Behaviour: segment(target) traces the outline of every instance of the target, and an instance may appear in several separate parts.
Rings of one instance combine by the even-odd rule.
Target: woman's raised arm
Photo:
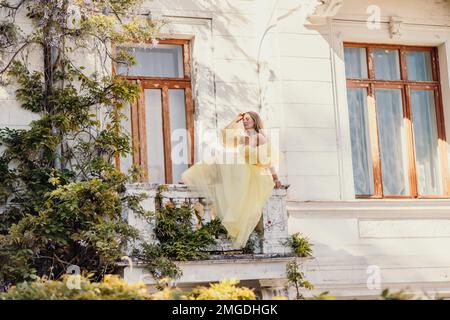
[[[240,139],[239,131],[237,127],[238,123],[243,119],[244,113],[238,113],[238,115],[226,126],[222,129],[221,130],[221,138],[220,140],[222,144],[226,147],[237,147],[240,143],[239,139]]]

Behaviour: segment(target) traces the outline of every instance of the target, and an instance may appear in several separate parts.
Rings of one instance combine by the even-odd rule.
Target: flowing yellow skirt
[[[243,247],[258,223],[261,217],[263,207],[273,192],[274,184],[268,168],[262,167],[255,164],[244,163],[240,162],[236,163],[222,163],[220,160],[206,163],[198,162],[185,171],[182,175],[182,181],[190,188],[200,192],[212,201],[215,207],[217,216],[221,221],[233,242],[233,246],[238,247]]]

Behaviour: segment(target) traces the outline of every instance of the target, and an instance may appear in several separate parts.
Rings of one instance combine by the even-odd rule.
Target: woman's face
[[[248,113],[246,113],[243,118],[243,124],[245,129],[250,129],[254,128],[255,124],[254,120],[251,117]]]

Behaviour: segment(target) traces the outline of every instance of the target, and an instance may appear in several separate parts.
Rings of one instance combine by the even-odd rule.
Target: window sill
[[[377,218],[381,218],[385,216],[391,218],[399,217],[400,218],[413,218],[417,217],[436,218],[450,218],[450,199],[444,199],[361,199],[337,201],[318,200],[312,201],[287,201],[287,208],[289,215],[343,215],[349,215],[357,217],[368,217],[373,216]]]

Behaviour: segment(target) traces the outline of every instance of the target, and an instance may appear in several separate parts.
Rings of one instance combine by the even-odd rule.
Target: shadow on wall
[[[193,71],[197,82],[214,81],[215,87],[215,101],[211,101],[206,105],[197,105],[197,121],[201,112],[201,119],[213,118],[217,127],[224,125],[230,121],[239,112],[250,110],[259,112],[261,107],[258,73],[258,45],[254,45],[250,42],[258,43],[261,31],[253,30],[255,13],[258,8],[254,2],[240,2],[239,6],[231,1],[212,0],[203,2],[195,1],[165,0],[156,4],[148,3],[149,7],[157,9],[162,8],[176,9],[180,11],[180,15],[185,17],[191,12],[203,12],[207,15],[213,17],[210,30],[203,28],[201,34],[196,34],[195,38],[208,39],[209,38],[213,47],[211,55],[211,75],[204,71],[209,69],[208,62],[198,60],[193,57],[194,63]],[[199,19],[193,13],[189,20]],[[209,103],[214,103],[213,109]],[[194,39],[193,46],[197,45]],[[196,84],[194,83],[194,93]]]

